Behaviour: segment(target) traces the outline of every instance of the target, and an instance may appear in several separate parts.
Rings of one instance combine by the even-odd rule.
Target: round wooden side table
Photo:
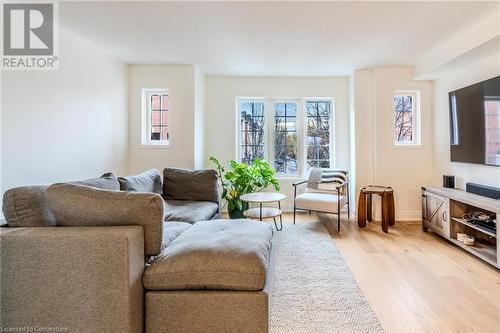
[[[287,197],[283,193],[270,192],[257,192],[255,193],[250,193],[240,196],[240,200],[244,202],[253,203],[258,203],[259,207],[254,208],[250,208],[243,212],[243,215],[248,218],[255,219],[257,218],[261,221],[267,218],[273,218],[274,223],[277,231],[281,231],[283,227],[282,222],[282,218],[281,203],[279,203]],[[263,203],[273,203],[277,202],[279,208],[269,207],[263,207]],[[276,217],[279,217],[280,223],[280,227],[278,228]]]
[[[358,201],[358,225],[361,229],[366,226],[366,221],[371,222],[372,220],[372,195],[380,195],[382,200],[382,230],[386,233],[388,233],[388,226],[391,226],[395,224],[395,216],[394,195],[392,187],[370,185],[361,188]]]

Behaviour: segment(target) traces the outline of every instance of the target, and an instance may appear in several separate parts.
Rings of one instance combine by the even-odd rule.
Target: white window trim
[[[392,138],[394,147],[403,148],[407,147],[410,148],[420,147],[422,145],[421,138],[421,123],[420,100],[420,91],[416,90],[395,90],[393,95],[393,99],[398,96],[412,96],[412,108],[413,112],[412,119],[412,141],[399,142],[394,139],[394,131],[395,119],[396,113],[394,109],[394,104],[392,111],[392,126],[391,124],[392,132]]]
[[[306,102],[311,101],[330,101],[330,107],[330,168],[336,168],[336,144],[335,135],[336,131],[335,124],[335,99],[331,97],[246,97],[236,97],[235,101],[237,138],[236,149],[236,161],[241,162],[241,136],[240,103],[243,101],[264,101],[264,158],[274,169],[274,103],[297,103],[297,137],[298,143],[297,148],[298,170],[297,174],[292,175],[282,174],[277,174],[278,180],[293,180],[302,179],[308,176],[307,161],[307,152],[305,139],[307,135],[307,118],[305,114],[306,106]]]
[[[141,148],[171,148],[172,146],[173,133],[172,128],[173,120],[171,106],[170,102],[171,98],[170,90],[165,88],[143,88],[141,91],[141,106],[142,110],[141,115]],[[168,119],[169,133],[169,141],[151,141],[151,118],[149,114],[150,106],[150,100],[149,96],[152,94],[167,94],[169,99]]]

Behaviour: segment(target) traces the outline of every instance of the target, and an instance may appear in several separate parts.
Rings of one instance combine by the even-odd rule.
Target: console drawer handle
[[[446,211],[443,211],[442,215],[443,221],[447,221],[447,215]]]

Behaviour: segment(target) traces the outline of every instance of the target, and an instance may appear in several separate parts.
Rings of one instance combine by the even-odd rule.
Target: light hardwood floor
[[[357,281],[384,328],[388,332],[500,332],[500,271],[484,263],[432,233],[422,233],[420,222],[403,222],[397,221],[395,227],[390,227],[388,235],[381,232],[380,222],[370,223],[363,229],[358,229],[356,221],[342,217],[341,232],[337,233],[337,220],[335,215],[300,213],[298,217],[297,223],[320,221],[325,224],[335,244],[340,250]],[[287,213],[284,220],[289,224],[292,220],[292,215]]]

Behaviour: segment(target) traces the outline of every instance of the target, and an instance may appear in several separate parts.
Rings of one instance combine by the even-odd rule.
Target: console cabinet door
[[[450,236],[449,209],[449,199],[426,191],[422,191],[422,216],[423,224],[435,232],[443,236],[448,237]]]

